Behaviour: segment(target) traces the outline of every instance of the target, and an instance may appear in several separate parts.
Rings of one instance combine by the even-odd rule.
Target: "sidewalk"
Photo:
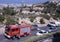
[[[3,34],[4,34],[5,30],[5,28],[4,27],[0,27],[0,35]]]
[[[0,35],[3,34],[4,34],[5,30],[5,26],[4,25],[0,25]]]

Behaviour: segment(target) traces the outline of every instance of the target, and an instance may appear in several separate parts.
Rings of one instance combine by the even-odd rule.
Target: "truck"
[[[14,38],[20,39],[20,38],[28,35],[31,34],[31,26],[29,25],[10,25],[5,27],[5,31],[4,36],[9,39],[16,39]]]

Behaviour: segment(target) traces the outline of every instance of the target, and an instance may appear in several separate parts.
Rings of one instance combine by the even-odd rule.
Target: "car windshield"
[[[56,24],[54,22],[50,22],[52,24]]]
[[[52,29],[54,28],[50,28],[48,29]]]
[[[5,29],[8,33],[10,30],[9,28],[5,28]]]
[[[55,29],[57,28],[51,28],[53,27],[49,28],[50,29],[52,30]]]
[[[41,30],[39,33],[43,33]]]
[[[16,30],[14,29],[10,30],[13,32]]]
[[[39,33],[45,33],[47,32],[39,31]]]

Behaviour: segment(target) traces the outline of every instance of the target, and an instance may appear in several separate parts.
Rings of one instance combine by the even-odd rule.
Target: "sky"
[[[60,0],[51,0],[49,1],[54,1],[59,2]]]
[[[0,4],[23,4],[21,3],[27,4],[31,4],[42,3],[47,1],[49,0],[0,0]]]

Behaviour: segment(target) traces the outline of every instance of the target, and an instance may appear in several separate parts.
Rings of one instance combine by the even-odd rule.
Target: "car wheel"
[[[15,35],[15,38],[20,39],[20,35]]]
[[[15,38],[15,36],[12,36],[11,39],[14,40]]]
[[[29,34],[26,34],[27,37]]]
[[[52,26],[48,24],[47,26],[50,27]]]
[[[12,40],[15,40],[13,39],[15,38],[11,37]]]

